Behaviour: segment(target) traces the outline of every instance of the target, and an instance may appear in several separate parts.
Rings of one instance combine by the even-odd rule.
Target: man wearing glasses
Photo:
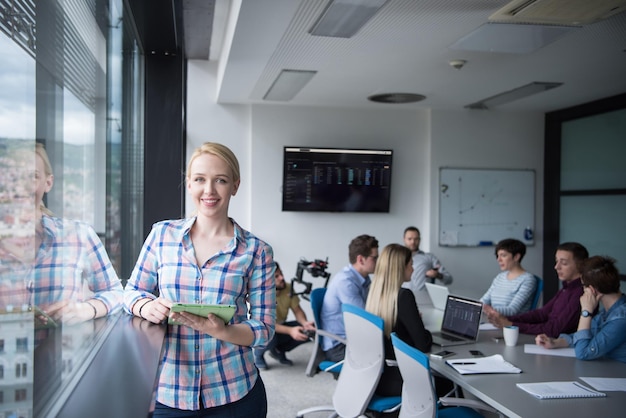
[[[346,336],[342,312],[342,305],[346,303],[364,308],[371,282],[369,276],[374,272],[378,255],[378,240],[370,235],[360,235],[352,240],[349,245],[349,258],[350,264],[334,275],[329,284],[323,301],[321,313],[321,328],[332,333],[345,338]],[[322,347],[328,360],[337,362],[345,358],[345,345],[329,338],[324,338]]]

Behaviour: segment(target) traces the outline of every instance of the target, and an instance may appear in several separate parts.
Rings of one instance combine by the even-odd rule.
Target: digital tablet
[[[214,314],[222,319],[227,323],[232,319],[236,309],[235,305],[218,305],[196,304],[190,304],[176,303],[169,309],[173,312],[186,312],[205,317],[210,313]],[[167,320],[169,324],[179,325],[181,324],[171,319],[171,318]]]
[[[50,328],[54,328],[58,325],[55,320],[51,317],[45,312],[37,306],[33,306],[29,308],[34,312],[35,329]]]

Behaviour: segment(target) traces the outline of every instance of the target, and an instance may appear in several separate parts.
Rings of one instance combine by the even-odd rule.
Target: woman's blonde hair
[[[52,168],[49,158],[45,149],[45,146],[41,143],[37,142],[35,150],[36,154],[41,158],[44,164],[44,173],[46,177],[53,175]],[[42,200],[39,208],[43,214],[50,216],[54,215],[44,204]]]
[[[398,294],[401,287],[405,280],[405,272],[407,264],[411,262],[412,256],[411,250],[404,246],[399,244],[389,244],[382,251],[377,261],[374,275],[374,279],[370,288],[365,307],[367,311],[384,319],[384,334],[389,337],[395,325],[397,317],[397,308]]]
[[[205,142],[194,151],[188,163],[187,168],[186,178],[189,179],[191,174],[191,165],[196,158],[204,154],[209,154],[214,155],[225,161],[232,171],[233,180],[236,184],[240,179],[240,172],[238,160],[232,151],[224,145],[217,143],[209,142]]]

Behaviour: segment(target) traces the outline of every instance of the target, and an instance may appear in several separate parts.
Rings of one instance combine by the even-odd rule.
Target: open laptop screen
[[[474,340],[477,338],[481,315],[482,307],[482,302],[475,300],[467,299],[459,296],[449,295],[447,302],[442,325],[442,332]]]

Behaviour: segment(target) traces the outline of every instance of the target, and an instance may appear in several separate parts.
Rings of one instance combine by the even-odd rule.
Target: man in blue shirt
[[[339,272],[335,274],[329,285],[324,298],[321,313],[321,328],[336,335],[345,338],[346,336],[341,306],[345,303],[364,308],[370,284],[369,275],[374,272],[378,255],[378,241],[374,237],[367,235],[360,235],[352,240],[349,246],[349,259],[350,263]],[[345,353],[345,345],[330,338],[324,338],[322,347],[328,360],[335,361],[343,360]]]

